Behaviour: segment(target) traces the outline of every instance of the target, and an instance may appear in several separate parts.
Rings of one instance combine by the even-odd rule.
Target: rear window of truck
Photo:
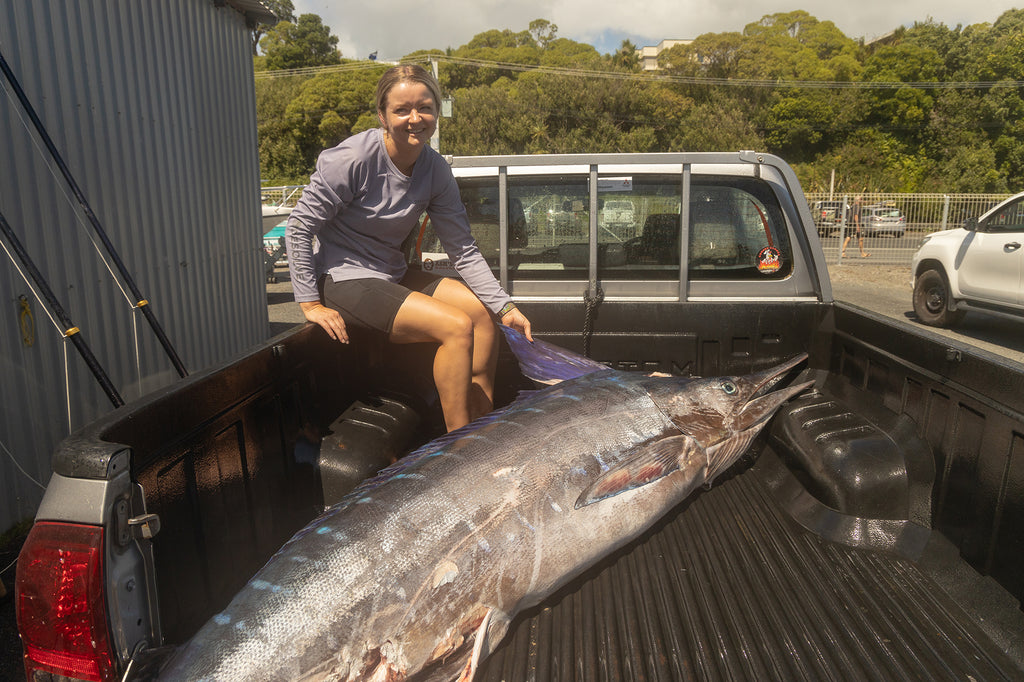
[[[687,251],[682,252],[682,181],[678,173],[599,176],[597,191],[597,275],[604,280],[679,280],[681,257],[686,257],[688,280],[776,280],[792,273],[792,248],[783,214],[769,186],[753,177],[695,175],[691,176]],[[590,259],[592,199],[589,174],[558,174],[518,175],[507,177],[508,277],[510,281],[587,279]],[[500,206],[498,176],[457,178],[475,239],[497,277],[500,263]],[[417,258],[431,262],[446,258],[426,216],[417,243]]]

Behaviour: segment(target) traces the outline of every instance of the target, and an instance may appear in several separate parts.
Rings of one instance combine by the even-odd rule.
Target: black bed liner
[[[756,464],[690,499],[637,542],[596,567],[542,605],[523,614],[484,665],[477,680],[683,680],[687,679],[792,680],[936,679],[979,680],[1024,679],[1019,661],[1004,652],[978,624],[986,619],[961,607],[932,579],[935,569],[895,553],[853,547],[828,540],[804,529],[783,508],[774,482],[785,468],[767,445]],[[942,555],[943,539],[935,533],[921,556]],[[1011,598],[996,609],[1009,610],[1011,621],[1021,614]]]

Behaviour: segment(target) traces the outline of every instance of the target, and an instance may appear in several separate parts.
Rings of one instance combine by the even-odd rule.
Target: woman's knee
[[[462,310],[455,309],[448,311],[439,325],[439,330],[440,341],[443,343],[472,346],[474,333],[474,322],[470,315]]]
[[[476,326],[490,321],[490,314],[487,308],[465,284],[456,280],[445,280],[443,289],[439,286],[435,296],[439,299],[465,312]]]

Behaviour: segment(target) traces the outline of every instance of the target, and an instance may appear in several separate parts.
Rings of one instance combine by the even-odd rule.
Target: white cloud
[[[344,57],[362,59],[377,50],[380,60],[396,60],[415,50],[455,48],[467,43],[474,35],[492,29],[526,30],[531,20],[544,18],[559,26],[558,35],[594,45],[602,53],[614,51],[625,37],[640,46],[669,38],[692,38],[703,33],[737,31],[765,15],[791,11],[794,7],[780,6],[776,0],[646,0],[642,6],[620,0],[449,0],[443,4],[404,0],[377,0],[367,3],[340,3],[327,0],[293,0],[297,14],[317,13],[338,39]],[[931,18],[950,27],[994,21],[1005,11],[1014,7],[1014,0],[990,0],[986,2],[965,2],[961,0],[866,0],[839,4],[831,0],[803,0],[799,6],[820,20],[830,20],[850,38],[881,36],[900,26]]]

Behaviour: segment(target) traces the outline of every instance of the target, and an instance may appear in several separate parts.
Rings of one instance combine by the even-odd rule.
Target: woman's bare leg
[[[498,351],[497,330],[489,312],[464,284],[454,279],[444,279],[439,283],[432,296],[414,293],[405,300],[396,317],[390,339],[395,343],[434,342],[440,344],[434,365],[434,377],[449,431],[493,410],[494,382]]]
[[[494,390],[494,379],[497,365],[498,347],[497,329],[489,312],[474,294],[462,282],[452,279],[444,279],[438,286],[433,294],[433,298],[453,306],[467,314],[472,322],[473,331],[472,382],[469,397],[470,420],[475,419],[493,410]]]
[[[389,339],[395,343],[408,343],[431,342],[439,344],[433,367],[434,380],[439,396],[447,428],[449,432],[466,424],[473,418],[469,407],[470,389],[472,382],[473,334],[472,321],[468,315],[456,307],[421,293],[413,292],[404,301],[395,318]]]

